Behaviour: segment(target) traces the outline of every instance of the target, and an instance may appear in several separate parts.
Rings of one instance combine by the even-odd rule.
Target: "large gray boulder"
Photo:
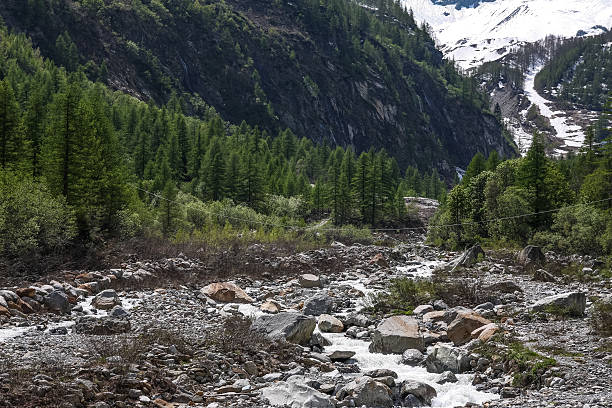
[[[95,298],[93,299],[92,304],[96,309],[105,310],[109,310],[116,306],[121,306],[121,301],[115,290],[111,289],[107,289],[97,294]]]
[[[377,407],[392,407],[393,405],[392,392],[388,386],[369,377],[359,377],[349,383],[339,390],[337,396],[340,401],[349,398],[354,400],[356,406]]]
[[[372,337],[372,342],[369,348],[370,352],[389,354],[401,354],[408,349],[415,349],[421,351],[424,349],[424,342],[418,326],[417,320],[411,316],[392,316],[382,321],[376,329]]]
[[[95,335],[112,335],[125,333],[130,330],[130,320],[111,317],[107,316],[98,318],[94,316],[82,316],[77,319],[75,326],[75,332],[80,334]]]
[[[540,247],[532,245],[527,245],[518,255],[518,260],[522,265],[526,266],[530,264],[544,264],[546,261],[545,255],[543,253]]]
[[[319,330],[322,332],[339,333],[343,331],[344,327],[341,321],[333,316],[327,314],[323,314],[318,317],[318,322]]]
[[[579,292],[569,292],[547,297],[542,299],[541,299],[531,306],[531,311],[536,312],[546,312],[558,314],[566,314],[579,317],[583,316],[586,306],[586,297],[585,293]]]
[[[262,396],[273,406],[296,408],[333,408],[334,406],[331,401],[330,397],[305,384],[306,380],[301,376],[290,376],[287,380],[276,383],[262,390]]]
[[[476,263],[481,259],[484,259],[485,255],[483,250],[480,245],[477,244],[472,247],[468,249],[463,253],[461,257],[460,257],[454,261],[454,267],[461,266],[470,266]]]
[[[428,355],[425,361],[428,372],[438,373],[440,374],[446,371],[450,371],[455,374],[464,372],[470,369],[470,361],[468,352],[465,350],[457,348],[453,348],[452,346],[438,343]]]
[[[69,313],[71,309],[71,305],[69,302],[68,296],[64,291],[54,290],[44,297],[44,303],[47,308],[52,311],[64,314],[65,313]]]
[[[324,293],[320,293],[307,299],[304,304],[302,311],[304,314],[309,315],[318,316],[324,314],[330,313],[332,309],[333,305],[333,301],[331,297]]]
[[[423,404],[428,406],[431,405],[432,399],[436,397],[437,393],[433,387],[427,384],[420,382],[412,380],[405,380],[401,385],[401,389],[400,394],[403,400],[410,394],[418,398]]]
[[[322,287],[322,283],[319,276],[318,276],[311,274],[304,274],[299,277],[299,284],[304,288],[309,288]]]
[[[308,344],[316,325],[316,318],[293,312],[283,312],[273,315],[264,315],[257,318],[253,323],[251,327],[253,330],[265,334],[272,339],[279,340],[283,339],[289,342],[304,345]]]

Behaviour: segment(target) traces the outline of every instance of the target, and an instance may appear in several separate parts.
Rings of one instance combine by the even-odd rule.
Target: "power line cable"
[[[430,228],[443,228],[463,226],[476,225],[498,221],[522,218],[538,215],[556,212],[566,208],[572,208],[582,206],[588,206],[608,201],[612,201],[612,197],[600,200],[572,205],[553,209],[504,217],[494,218],[478,221],[463,222],[450,224],[432,225],[427,226]],[[198,209],[213,216],[239,221],[249,224],[256,224],[264,226],[268,226],[281,228],[285,228],[297,231],[305,231],[309,230],[318,231],[341,231],[347,229],[342,227],[328,228],[318,228],[304,227],[293,225],[280,224],[262,221],[251,220],[213,212],[212,210]],[[414,231],[418,231],[426,229],[425,227],[404,227],[400,228],[373,228],[369,230],[373,232]],[[136,189],[152,196],[175,204],[179,206],[185,205],[175,200],[171,200],[153,192],[148,191],[137,186],[135,186]]]

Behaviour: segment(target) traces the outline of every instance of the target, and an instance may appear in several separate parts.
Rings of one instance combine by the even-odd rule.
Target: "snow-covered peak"
[[[407,9],[412,9],[416,20],[422,22],[427,22],[432,28],[432,32],[443,52],[449,57],[454,58],[462,68],[470,68],[488,61],[496,60],[507,54],[513,47],[526,42],[534,42],[551,35],[568,37],[572,36],[598,34],[607,28],[612,27],[612,0],[496,0],[492,1],[458,0],[401,0]]]

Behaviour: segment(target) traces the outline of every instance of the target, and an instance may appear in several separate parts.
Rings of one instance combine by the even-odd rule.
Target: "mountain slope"
[[[412,9],[417,20],[426,22],[432,27],[432,31],[445,55],[452,58],[464,68],[471,68],[488,61],[496,60],[511,52],[512,48],[527,42],[532,42],[545,38],[548,34],[566,37],[605,32],[612,26],[612,2],[605,0],[498,0],[487,2],[467,1],[401,0],[405,7]]]
[[[243,120],[274,133],[289,126],[297,135],[344,146],[353,145],[359,152],[372,146],[387,148],[403,167],[410,164],[423,168],[435,166],[448,173],[454,165],[465,166],[477,150],[487,154],[494,149],[504,156],[514,155],[514,149],[504,138],[498,120],[486,111],[488,105],[471,80],[459,76],[451,65],[445,63],[431,40],[398,5],[390,1],[376,1],[376,7],[366,8],[341,0],[290,2],[229,0],[224,2],[208,1],[74,1],[62,0],[50,3],[35,0],[30,7],[19,0],[0,3],[0,14],[10,27],[26,32],[45,55],[62,60],[61,45],[57,40],[65,31],[75,43],[80,64],[89,63],[90,70],[98,76],[102,70],[108,84],[145,100],[151,98],[163,103],[175,89],[189,98],[192,111],[197,114],[202,101],[214,107],[227,120],[238,124]]]

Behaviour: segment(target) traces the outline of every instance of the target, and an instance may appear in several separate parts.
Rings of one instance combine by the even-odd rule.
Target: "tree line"
[[[227,202],[269,215],[280,210],[279,201],[297,199],[302,203],[292,217],[301,222],[330,215],[336,225],[352,223],[374,226],[406,223],[407,217],[403,196],[419,194],[442,199],[447,189],[436,171],[424,175],[412,167],[403,171],[385,151],[371,150],[357,154],[352,148],[333,147],[297,137],[288,129],[272,135],[244,122],[238,125],[226,123],[214,109],[206,107],[198,118],[185,115],[185,102],[176,94],[163,106],[143,102],[120,92],[112,92],[105,85],[88,79],[82,64],[72,73],[42,57],[25,35],[11,33],[4,26],[0,30],[0,132],[0,253],[15,254],[34,249],[51,250],[67,245],[77,239],[88,244],[119,236],[129,220],[130,228],[146,224],[149,231],[172,238],[181,228],[194,229],[197,223],[180,220],[179,201],[200,202]],[[68,44],[64,37],[59,43]]]

